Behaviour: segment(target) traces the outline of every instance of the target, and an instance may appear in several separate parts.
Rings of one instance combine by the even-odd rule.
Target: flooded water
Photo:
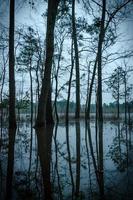
[[[31,129],[31,125],[27,122],[20,123],[16,131],[14,130],[9,130],[3,127],[1,130],[0,151],[0,199],[13,199],[21,200],[22,199],[44,199],[48,200],[51,199],[55,200],[88,199],[93,200],[97,199],[128,200],[133,199],[133,131],[132,126],[129,126],[122,123],[115,123],[108,121],[104,123],[100,130],[96,129],[95,122],[85,123],[85,121],[75,122],[73,121],[67,126],[63,123],[56,124],[54,127],[50,126],[36,130]]]

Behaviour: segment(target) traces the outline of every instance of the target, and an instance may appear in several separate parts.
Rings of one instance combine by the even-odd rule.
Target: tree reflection
[[[128,165],[129,161],[128,158],[129,150],[131,146],[129,145],[130,143],[130,131],[129,134],[129,139],[128,136],[128,132],[127,125],[126,125],[122,127],[121,127],[119,122],[118,122],[116,130],[116,136],[114,137],[113,142],[110,148],[109,153],[109,154],[111,158],[114,162],[115,163],[118,170],[122,172],[126,170],[127,167],[128,169]]]
[[[54,137],[55,149],[55,168],[57,176],[58,187],[58,191],[57,191],[60,197],[60,199],[63,199],[62,191],[62,187],[60,182],[60,178],[58,166],[58,150],[57,137],[58,123],[55,125],[55,133]]]
[[[76,191],[75,192],[76,196],[79,196],[80,190],[80,122],[78,121],[76,121]]]
[[[96,143],[97,160],[95,157],[96,157],[95,154],[94,148],[92,140],[90,124],[86,122],[86,128],[88,131],[88,136],[90,151],[92,157],[93,165],[95,171],[97,182],[99,187],[100,195],[101,199],[104,199],[104,184],[103,167],[103,123],[99,124],[98,129],[98,141],[96,141],[97,145]]]
[[[75,190],[74,181],[72,169],[71,162],[71,153],[70,149],[69,136],[69,127],[70,126],[66,125],[66,142],[67,146],[68,158],[69,168],[71,180],[72,188],[72,200],[73,198],[74,192]]]
[[[38,152],[40,160],[40,162],[42,173],[43,182],[44,190],[44,199],[48,200],[52,200],[53,199],[52,196],[51,182],[50,177],[50,172],[51,154],[51,148],[52,140],[53,130],[54,126],[52,125],[47,125],[47,126],[36,129],[37,138],[38,142]]]
[[[101,198],[102,200],[104,196],[104,184],[103,169],[103,123],[101,122],[99,122],[98,127],[99,141],[99,148],[98,163],[98,170],[99,182],[99,186]]]
[[[9,128],[9,138],[8,153],[7,169],[6,184],[6,194],[5,199],[12,199],[12,185],[13,179],[14,163],[14,150],[15,142],[16,128],[12,129]]]

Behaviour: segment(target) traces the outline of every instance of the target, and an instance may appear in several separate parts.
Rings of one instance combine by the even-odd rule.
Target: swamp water
[[[8,128],[1,128],[0,153],[0,199],[10,199],[12,193],[12,199],[24,200],[37,199],[56,200],[87,199],[94,200],[96,199],[129,200],[133,199],[133,131],[132,126],[129,126],[122,123],[104,122],[100,138],[95,126],[95,121],[89,124],[84,121],[76,122],[72,121],[67,128],[63,122],[53,127],[49,127],[36,130],[31,129],[31,125],[27,122],[20,123],[16,131],[16,137],[12,130],[8,139]]]

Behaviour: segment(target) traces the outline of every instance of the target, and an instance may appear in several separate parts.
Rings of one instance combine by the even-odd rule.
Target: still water
[[[56,124],[54,127],[50,126],[36,130],[32,129],[30,123],[26,122],[20,123],[16,131],[5,128],[1,128],[0,153],[0,199],[28,199],[26,200],[35,199],[57,200],[86,199],[94,200],[96,199],[129,200],[133,199],[133,131],[132,126],[129,126],[122,123],[115,123],[108,121],[104,123],[100,130],[96,129],[95,122],[85,123],[85,121],[75,122],[73,121],[67,126],[63,123]]]

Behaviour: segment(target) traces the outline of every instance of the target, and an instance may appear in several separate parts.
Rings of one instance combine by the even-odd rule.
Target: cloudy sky
[[[29,1],[16,0],[16,28],[24,25],[29,26],[29,25],[35,27],[35,29],[39,30],[39,32],[45,39],[45,36],[46,18],[42,17],[42,14],[46,11],[47,7],[47,3],[42,0],[38,1],[39,2],[35,1],[35,5],[33,9],[32,8],[29,3]],[[120,24],[118,28],[119,38],[115,45],[111,48],[110,47],[110,52],[120,52],[126,50],[133,50],[133,15],[130,15],[125,21]],[[3,25],[8,28],[9,21],[8,23],[9,15],[9,0],[0,0],[0,6],[1,4],[0,13],[0,26]],[[123,65],[123,60],[118,60],[111,64],[106,66],[103,71],[104,78],[110,74],[115,67],[119,65]],[[86,17],[87,15],[80,5],[77,5],[76,10],[78,14],[76,15],[78,16],[82,16]],[[111,94],[106,94],[109,92],[105,92],[103,95],[103,101],[107,103],[108,103],[113,100],[112,99]],[[130,66],[132,64],[132,60],[133,58],[132,58],[127,61]],[[131,81],[133,78],[133,74],[131,74]]]

